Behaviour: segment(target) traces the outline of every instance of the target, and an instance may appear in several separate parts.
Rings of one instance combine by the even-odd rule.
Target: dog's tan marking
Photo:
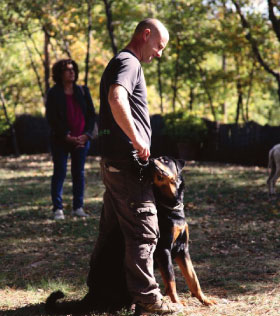
[[[160,188],[163,194],[170,198],[174,197],[176,193],[176,182],[177,174],[175,174],[165,165],[158,160],[156,158],[154,162],[156,166],[155,171],[153,177],[153,181],[156,186]]]
[[[165,284],[165,286],[166,294],[170,297],[171,301],[175,303],[180,303],[179,296],[178,298],[176,287],[176,282],[174,281],[170,281]]]
[[[175,280],[171,280],[167,279],[166,273],[164,271],[160,266],[159,269],[163,280],[164,286],[165,284],[165,288],[166,296],[167,294],[170,298],[172,302],[176,303],[180,303],[179,298],[177,294],[176,286],[176,282]]]
[[[188,225],[189,224],[185,223],[186,237],[186,244],[188,244],[189,240],[189,230]]]
[[[201,289],[200,284],[195,271],[191,260],[189,255],[188,255],[183,258],[179,256],[175,258],[176,263],[178,264],[183,275],[192,294],[196,297],[205,305],[211,305],[216,304],[216,301],[210,299],[205,296]]]
[[[185,227],[185,225],[179,226],[174,225],[173,228],[173,244],[177,239],[178,237],[184,229]]]

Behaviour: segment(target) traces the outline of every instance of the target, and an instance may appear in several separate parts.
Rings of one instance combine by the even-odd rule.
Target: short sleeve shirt
[[[123,86],[127,91],[132,115],[136,128],[146,143],[150,146],[151,142],[151,130],[150,119],[147,104],[147,93],[145,80],[142,68],[140,63],[136,56],[131,52],[127,50],[123,50],[112,59],[107,66],[102,76],[100,87],[100,102],[99,125],[99,141],[101,156],[114,159],[126,159],[130,157],[133,150],[132,144],[130,140],[117,124],[114,119],[111,110],[108,100],[108,96],[110,85],[117,84]]]

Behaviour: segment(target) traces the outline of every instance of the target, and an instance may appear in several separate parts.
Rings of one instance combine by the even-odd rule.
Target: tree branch
[[[280,20],[278,19],[277,18],[274,12],[274,7],[276,7],[276,6],[273,0],[267,0],[268,4],[269,18],[272,24],[273,29],[280,43]]]
[[[39,72],[36,66],[36,65],[33,60],[31,51],[29,47],[25,41],[26,50],[27,49],[31,65],[32,68],[35,74],[41,95],[44,101],[44,93],[41,80],[40,77]]]
[[[13,146],[14,152],[16,156],[19,156],[19,149],[18,147],[16,135],[14,127],[11,123],[7,112],[6,102],[4,96],[4,95],[1,89],[0,90],[0,97],[2,104],[2,108],[3,106],[4,113],[6,120],[7,123],[10,129],[11,133]]]
[[[89,0],[87,0],[87,13],[88,21],[87,40],[87,49],[85,61],[85,76],[84,83],[87,87],[88,81],[89,68],[90,50],[91,42],[92,24],[92,13],[91,15],[92,8],[91,1]]]
[[[113,28],[112,17],[112,13],[111,9],[112,1],[103,0],[105,7],[106,14],[107,18],[107,27],[109,34],[111,42],[111,45],[114,55],[116,55],[118,51],[117,46],[115,42],[114,30]]]
[[[278,82],[280,78],[280,77],[278,72],[273,71],[269,66],[264,60],[261,55],[257,44],[251,33],[251,28],[249,23],[246,19],[244,15],[242,14],[240,6],[235,0],[232,0],[232,1],[235,6],[238,13],[240,17],[243,28],[247,30],[246,38],[249,42],[251,45],[253,52],[255,55],[258,61],[263,67],[266,71],[275,77]]]

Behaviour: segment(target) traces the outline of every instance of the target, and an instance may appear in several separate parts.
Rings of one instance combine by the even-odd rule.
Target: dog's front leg
[[[183,274],[189,288],[189,289],[194,296],[198,298],[204,305],[212,305],[217,303],[214,300],[208,299],[204,294],[201,289],[200,284],[193,266],[188,250],[184,251],[186,252],[181,252],[175,259],[176,263],[178,264]]]
[[[181,303],[177,294],[176,287],[175,275],[170,251],[168,249],[164,249],[160,250],[157,249],[156,253],[155,254],[155,259],[157,263],[164,283],[165,287],[166,294],[170,297],[171,301],[175,303]]]
[[[213,300],[208,299],[203,293],[201,289],[200,284],[195,271],[190,257],[188,243],[189,245],[189,234],[188,225],[186,222],[185,227],[185,248],[181,251],[179,252],[175,258],[175,260],[179,267],[193,296],[197,297],[204,305],[212,305],[217,303]]]

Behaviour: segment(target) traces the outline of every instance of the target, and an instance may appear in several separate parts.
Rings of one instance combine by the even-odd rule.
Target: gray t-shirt
[[[150,119],[147,104],[147,93],[145,80],[142,68],[140,62],[134,54],[128,50],[123,50],[111,59],[102,76],[100,86],[100,102],[99,125],[99,143],[101,156],[113,159],[125,159],[130,158],[133,148],[130,140],[116,123],[113,117],[108,100],[109,87],[113,84],[118,84],[124,87],[127,91],[132,114],[135,125],[139,133],[145,142],[150,145],[151,141],[151,132]]]

